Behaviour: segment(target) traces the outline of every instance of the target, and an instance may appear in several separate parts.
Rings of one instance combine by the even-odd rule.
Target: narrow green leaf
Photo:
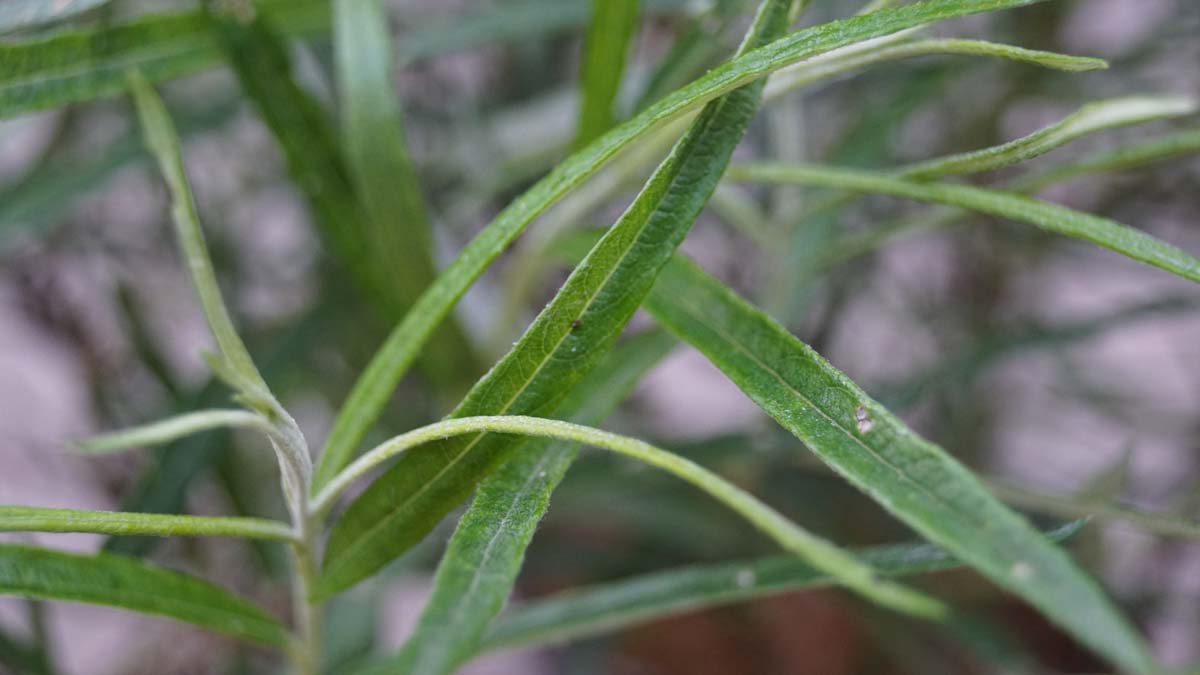
[[[1141,166],[1165,159],[1200,152],[1200,129],[1191,129],[1162,135],[1157,138],[1093,154],[1077,161],[1063,164],[1018,180],[1013,183],[1012,189],[1021,192],[1034,192],[1050,185],[1087,175],[1111,171],[1117,171]]]
[[[282,647],[289,643],[287,630],[262,609],[222,588],[204,580],[135,559],[112,554],[76,555],[17,545],[0,544],[0,594],[112,606],[138,612],[164,616],[200,626],[244,640]]]
[[[884,173],[818,166],[755,164],[730,167],[728,175],[731,180],[783,183],[802,183],[865,192],[873,192],[911,199],[944,204],[1007,218],[1071,237],[1089,241],[1131,258],[1154,266],[1190,280],[1200,282],[1200,261],[1184,251],[1144,233],[1112,220],[1009,192],[948,183],[920,183]]]
[[[616,99],[624,71],[626,59],[638,22],[638,0],[591,0],[592,14],[585,40],[581,69],[581,94],[579,123],[575,143],[576,147],[586,146],[610,128],[614,124]]]
[[[816,567],[834,576],[841,584],[886,607],[924,618],[942,618],[947,610],[941,603],[923,594],[890,582],[881,581],[872,569],[832,543],[803,529],[749,493],[693,461],[639,440],[576,424],[553,419],[518,415],[451,418],[397,436],[365,454],[329,485],[316,504],[323,505],[368,472],[397,456],[412,456],[408,451],[436,441],[484,432],[496,434],[542,437],[582,444],[616,453],[663,470],[698,488],[740,516],[787,551],[809,561]]]
[[[356,68],[370,68],[341,81],[348,106],[347,141],[354,167],[352,171],[341,151],[332,124],[318,102],[295,81],[288,52],[269,16],[260,15],[249,22],[225,15],[214,17],[213,26],[246,94],[251,98],[283,151],[289,173],[306,198],[322,237],[327,241],[339,265],[387,324],[399,320],[435,275],[426,223],[412,220],[421,208],[415,185],[397,188],[393,181],[406,174],[392,174],[405,159],[398,114],[387,73],[386,54],[379,53],[382,24],[373,29],[375,44],[369,34],[352,36],[370,51],[339,49],[339,66],[349,59]],[[448,387],[475,375],[470,346],[455,323],[447,323],[421,359],[427,375]],[[363,25],[382,17],[362,3],[366,0],[348,0],[339,4],[339,30],[369,30]],[[361,99],[362,92],[373,88],[371,101]],[[417,239],[405,240],[420,230],[426,232]]]
[[[791,555],[690,567],[643,575],[561,593],[512,608],[497,617],[484,639],[479,651],[571,641],[612,632],[675,615],[788,592],[829,586],[836,580]],[[857,557],[884,577],[898,577],[956,568],[963,565],[944,550],[928,544],[906,544],[866,549],[856,552]],[[1047,534],[1055,540],[1066,539],[1081,528],[1084,521],[1077,521]]]
[[[1102,130],[1137,124],[1153,120],[1189,115],[1197,110],[1197,103],[1190,98],[1163,96],[1135,96],[1086,104],[1075,113],[1034,133],[1004,144],[984,149],[931,160],[906,167],[901,172],[906,179],[925,180],[954,175],[968,175],[988,171],[1018,163],[1034,158],[1078,138]]]
[[[290,542],[296,538],[287,523],[257,518],[227,517],[211,517],[83,510],[0,505],[0,531],[55,532],[83,532],[116,535],[189,536],[232,537]]]
[[[512,350],[479,381],[450,416],[552,413],[573,384],[594,367],[630,319],[661,266],[665,264],[703,208],[756,109],[762,87],[761,81],[729,93],[706,107],[627,210],[570,277]],[[480,479],[510,455],[515,444],[511,438],[481,435],[453,439],[405,456],[355,500],[332,530],[318,595],[340,591],[372,573],[423,538],[442,517],[467,497]],[[785,31],[789,0],[766,0],[739,53],[745,53]]]
[[[173,219],[180,248],[208,322],[233,385],[247,393],[269,396],[267,388],[235,328],[222,299],[205,243],[194,201],[185,174],[179,141],[164,105],[145,78],[140,73],[134,72],[128,77],[148,147],[156,158],[171,194]]]
[[[172,14],[150,15],[122,25],[62,33],[23,42],[0,43],[0,119],[65,104],[121,93],[127,89],[126,71],[138,68],[152,83],[197,72],[219,63],[221,54],[202,11]],[[328,27],[328,0],[261,0],[255,3],[256,11],[271,16],[288,35],[299,36],[320,32]]]
[[[947,18],[998,9],[1032,4],[1041,0],[929,0],[920,4],[801,30],[733,60],[666,97],[565,160],[557,168],[510,204],[464,248],[455,261],[442,273],[391,333],[358,381],[344,405],[340,409],[331,434],[339,436],[346,445],[357,447],[382,411],[394,389],[439,321],[448,314],[461,296],[524,227],[566,193],[599,170],[614,154],[659,127],[683,116],[716,97],[792,63],[854,43]]]
[[[0,5],[0,33],[61,21],[76,15],[101,6],[110,0],[8,0]]]
[[[77,442],[78,449],[91,454],[104,454],[168,443],[204,431],[223,428],[253,428],[270,431],[270,424],[259,414],[241,410],[208,410],[187,413],[138,427],[95,436]]]
[[[1150,657],[1136,632],[1114,608],[1094,581],[1076,566],[1066,554],[988,493],[979,480],[943,450],[919,437],[808,346],[684,258],[677,256],[661,275],[645,307],[672,332],[699,350],[762,408],[832,468],[926,538],[945,549],[1003,587],[1018,594],[1100,654],[1127,671],[1143,673],[1152,671]]]
[[[512,459],[482,481],[473,502],[460,521],[436,572],[433,593],[422,613],[415,632],[389,667],[410,675],[447,672],[474,652],[485,629],[509,595],[536,527],[546,511],[551,494],[578,453],[578,444],[534,440],[525,442]],[[622,402],[648,369],[660,361],[678,343],[662,331],[651,331],[617,344],[594,371],[580,380],[559,409],[560,417],[585,425],[599,424]]]

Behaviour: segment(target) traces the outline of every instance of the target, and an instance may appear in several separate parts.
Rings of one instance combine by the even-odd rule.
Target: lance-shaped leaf
[[[658,272],[682,240],[707,201],[757,107],[762,88],[761,81],[736,90],[707,105],[617,223],[605,234],[509,353],[473,388],[451,417],[553,413],[573,384],[595,367],[634,313]],[[441,518],[465,499],[481,478],[510,455],[516,444],[512,438],[478,435],[451,439],[403,457],[351,504],[332,532],[318,594],[325,595],[341,590],[374,572],[424,537]],[[783,33],[791,0],[766,0],[739,53],[745,53]]]
[[[702,352],[769,415],[808,446],[824,462],[912,528],[997,583],[1024,598],[1083,642],[1128,672],[1151,672],[1151,659],[1137,633],[1119,613],[1095,582],[1061,550],[1020,516],[991,496],[981,482],[966,468],[940,448],[920,438],[837,369],[763,313],[680,255],[661,274],[645,306],[670,331]]]
[[[512,459],[482,482],[468,511],[464,514],[438,567],[432,594],[414,633],[390,667],[410,675],[447,672],[473,652],[482,634],[509,595],[535,529],[549,505],[550,497],[578,452],[578,444],[533,440],[525,442]],[[598,368],[580,381],[559,409],[560,418],[592,426],[603,421],[625,398],[644,374],[678,343],[662,331],[651,331],[615,345]]]
[[[561,593],[512,608],[496,618],[483,640],[479,651],[571,641],[616,631],[675,615],[788,592],[830,586],[835,579],[792,556],[776,556],[762,559],[690,567],[643,575]],[[906,544],[858,550],[855,555],[885,577],[901,577],[960,567],[962,563],[938,547],[927,544]],[[1047,533],[1057,540],[1071,536],[1082,527],[1083,521],[1077,521]]]
[[[210,582],[136,559],[113,554],[77,555],[23,546],[0,544],[0,594],[112,606],[137,612],[165,616],[245,640],[283,647],[289,643],[288,633],[280,623],[254,604]]]
[[[625,66],[626,56],[637,25],[639,0],[591,0],[592,14],[585,40],[581,76],[581,96],[579,125],[576,140],[576,147],[585,146],[610,128],[615,120],[615,104]]]
[[[734,180],[808,184],[882,194],[954,206],[1030,224],[1049,231],[1092,242],[1138,261],[1144,262],[1190,280],[1200,282],[1200,261],[1183,250],[1116,221],[1074,210],[1067,207],[1009,192],[948,183],[924,183],[908,180],[884,173],[819,166],[756,164],[731,167],[729,177]]]
[[[433,329],[479,276],[527,224],[574,187],[598,171],[617,152],[661,126],[688,114],[713,98],[795,62],[854,43],[955,16],[1031,4],[1041,0],[929,0],[920,4],[801,30],[733,60],[661,100],[576,153],[510,204],[464,248],[455,261],[444,271],[391,333],[358,381],[336,419],[326,448],[349,447],[337,453],[342,469],[382,411],[397,383],[417,356]]]
[[[103,511],[0,505],[0,531],[51,532],[83,532],[116,535],[183,536],[210,536],[260,539],[290,542],[296,538],[287,523],[257,518],[194,516]]]
[[[127,88],[126,71],[138,68],[152,83],[196,72],[220,63],[221,51],[211,35],[207,19],[200,10],[173,14],[150,15],[125,24],[88,30],[66,32],[28,41],[0,44],[0,118],[119,93]],[[261,0],[255,4],[256,11],[269,15],[289,36],[312,35],[328,27],[328,0]]]

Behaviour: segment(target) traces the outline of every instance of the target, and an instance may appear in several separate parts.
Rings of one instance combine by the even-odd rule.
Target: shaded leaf
[[[615,106],[630,44],[637,26],[639,0],[591,0],[592,13],[584,43],[580,82],[581,94],[579,123],[575,143],[576,147],[583,147],[608,130],[615,121]]]
[[[137,612],[164,616],[200,626],[241,639],[283,647],[290,641],[286,629],[259,607],[207,581],[132,558],[112,554],[76,555],[17,545],[0,544],[0,594],[112,606]]]

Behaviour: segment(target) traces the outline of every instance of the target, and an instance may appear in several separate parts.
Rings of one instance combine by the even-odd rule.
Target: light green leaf
[[[1071,237],[1088,241],[1190,280],[1200,282],[1200,261],[1178,248],[1113,220],[1084,213],[1059,205],[1008,192],[947,183],[920,183],[884,173],[817,166],[756,164],[730,167],[728,178],[739,181],[783,183],[800,183],[882,194],[949,205],[1007,218]]]
[[[690,567],[649,574],[564,592],[511,608],[497,617],[484,639],[479,651],[573,641],[616,631],[675,615],[788,592],[829,586],[835,582],[833,578],[791,555]],[[861,550],[854,554],[884,577],[907,576],[960,567],[961,563],[941,549],[928,544],[906,544]],[[1069,537],[1083,525],[1081,520],[1048,533],[1054,540]]]
[[[159,615],[190,623],[241,639],[282,647],[289,643],[287,630],[262,609],[222,588],[204,580],[135,559],[112,554],[76,555],[17,545],[0,544],[0,594],[112,606],[138,612]]]
[[[615,105],[630,45],[638,23],[638,0],[591,0],[592,14],[584,44],[580,82],[581,93],[579,125],[575,142],[576,147],[586,146],[610,128],[615,120]]]
[[[1200,129],[1191,129],[1166,134],[1150,140],[1124,146],[1112,150],[1099,152],[1074,162],[1068,162],[1017,180],[1011,188],[1020,192],[1034,192],[1048,186],[1083,176],[1112,171],[1118,171],[1141,166],[1173,157],[1200,152]]]
[[[610,157],[654,130],[693,111],[714,98],[788,65],[850,44],[951,17],[1031,4],[1040,0],[930,0],[920,4],[801,30],[722,65],[689,85],[669,95],[574,154],[509,205],[465,247],[457,258],[421,297],[400,324],[396,326],[360,378],[338,414],[331,435],[350,447],[357,447],[384,408],[395,387],[435,327],[483,271],[530,222],[570,190],[598,171]]]
[[[1094,581],[1076,566],[1065,553],[988,493],[977,478],[942,449],[920,438],[837,369],[778,324],[679,255],[665,269],[645,305],[652,315],[678,336],[700,351],[781,425],[800,439],[822,460],[912,528],[1003,587],[1018,594],[1100,654],[1127,671],[1144,673],[1152,671],[1150,657],[1138,634],[1118,612]]]
[[[0,531],[45,532],[82,532],[115,535],[186,536],[230,537],[291,542],[295,540],[295,535],[286,523],[266,519],[233,517],[211,517],[83,510],[0,505]]]
[[[222,299],[205,243],[194,201],[186,177],[178,138],[163,103],[140,72],[129,74],[130,84],[147,144],[155,156],[171,194],[173,220],[180,248],[210,328],[217,343],[222,361],[217,373],[230,377],[230,384],[249,395],[270,397],[268,390],[235,328]]]
[[[208,410],[187,413],[138,427],[95,436],[77,442],[78,449],[91,454],[105,454],[167,443],[204,431],[223,428],[253,428],[269,432],[271,428],[269,423],[259,414],[241,410]]]
[[[110,0],[6,0],[0,7],[0,33],[56,22],[101,6]]]
[[[668,260],[704,206],[757,107],[762,81],[732,92],[707,105],[631,205],[571,276],[510,352],[477,383],[450,416],[552,413],[575,382],[592,370],[632,316],[661,266]],[[452,439],[402,458],[352,503],[332,530],[319,589],[320,596],[341,590],[371,574],[417,542],[474,489],[478,481],[511,455],[515,445],[512,438],[481,435]],[[745,53],[785,31],[788,0],[766,0],[739,53]]]
[[[578,444],[535,440],[525,442],[512,458],[481,482],[473,502],[462,518],[438,566],[433,593],[421,615],[415,632],[389,666],[410,675],[447,672],[474,652],[482,634],[509,595],[535,529],[549,505],[549,498],[578,452]],[[592,426],[601,422],[621,403],[648,369],[657,363],[678,343],[662,331],[651,331],[617,344],[595,370],[580,380],[559,409],[560,418]]]
[[[1132,125],[1154,120],[1189,115],[1197,110],[1197,103],[1190,98],[1163,96],[1136,96],[1086,104],[1075,113],[1055,123],[1026,136],[1004,144],[984,149],[931,160],[906,167],[901,172],[906,179],[925,180],[954,175],[968,175],[988,171],[1018,163],[1034,158],[1078,138],[1098,131]]]
[[[208,19],[201,10],[174,14],[150,15],[122,25],[62,33],[23,42],[0,43],[0,119],[65,104],[121,93],[127,89],[126,71],[139,69],[149,81],[156,82],[197,72],[220,62],[220,50],[211,35]],[[287,35],[298,36],[313,34],[328,27],[328,0],[261,0],[255,4],[258,12],[269,15]]]

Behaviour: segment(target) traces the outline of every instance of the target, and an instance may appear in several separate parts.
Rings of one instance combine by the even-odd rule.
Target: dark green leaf
[[[551,414],[573,384],[596,365],[623,328],[705,204],[758,104],[762,81],[731,92],[707,106],[622,217],[600,241],[511,351],[477,384],[450,416],[455,417],[514,414]],[[339,591],[369,575],[420,540],[448,512],[468,496],[480,479],[510,455],[516,443],[511,437],[482,435],[457,437],[405,455],[358,498],[337,523],[331,536],[318,595]],[[768,0],[740,52],[745,53],[784,32],[789,1]]]
[[[548,507],[550,496],[579,450],[577,444],[533,440],[525,442],[512,458],[481,483],[474,500],[460,522],[439,565],[431,598],[420,618],[416,631],[390,666],[396,671],[415,675],[419,673],[445,673],[472,653],[492,617],[499,611],[511,591],[533,533]],[[587,425],[599,424],[625,398],[646,371],[667,354],[677,342],[662,332],[655,331],[634,337],[614,347],[597,369],[580,381],[558,410],[561,418]]]
[[[113,606],[133,611],[164,616],[197,625],[241,639],[283,647],[290,641],[286,629],[259,607],[207,581],[135,559],[112,554],[76,555],[17,545],[0,544],[0,594]]]
[[[764,410],[838,472],[927,539],[939,545],[1001,586],[1017,593],[1095,650],[1126,670],[1142,673],[1152,671],[1150,658],[1140,638],[1094,582],[1065,553],[988,493],[977,478],[943,450],[919,437],[808,346],[690,262],[678,255],[661,275],[645,307],[670,330],[703,353]]]

